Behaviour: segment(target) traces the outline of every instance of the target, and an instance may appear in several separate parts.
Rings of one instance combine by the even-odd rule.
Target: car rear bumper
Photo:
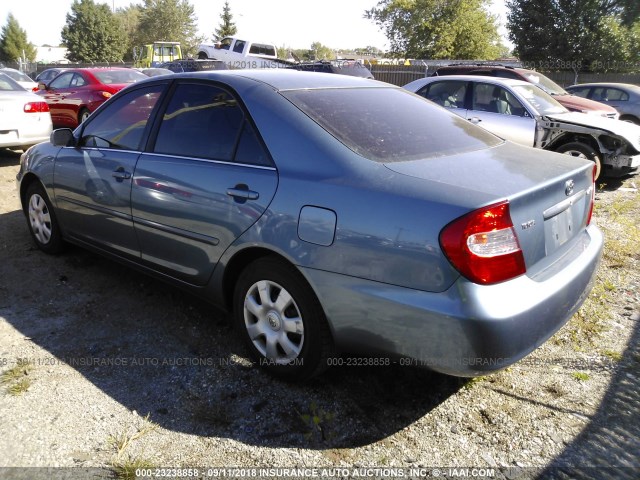
[[[477,376],[507,367],[537,348],[567,322],[584,301],[592,287],[603,246],[603,235],[597,227],[591,225],[568,254],[557,262],[555,267],[532,279],[525,275],[509,281],[489,286],[476,285],[461,277],[444,293],[429,293],[316,270],[303,269],[324,306],[337,344],[341,350],[383,354],[397,358],[399,364],[423,366],[442,373],[459,376]]]
[[[49,140],[52,129],[50,126],[36,131],[31,131],[27,132],[18,130],[19,129],[0,131],[0,147],[14,147],[29,146]]]

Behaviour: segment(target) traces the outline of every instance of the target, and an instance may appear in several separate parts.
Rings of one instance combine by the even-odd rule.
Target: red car
[[[65,70],[48,83],[39,83],[37,94],[43,96],[49,106],[54,127],[69,127],[74,128],[83,121],[106,100],[120,90],[132,83],[149,78],[136,70],[125,68],[79,68]]]

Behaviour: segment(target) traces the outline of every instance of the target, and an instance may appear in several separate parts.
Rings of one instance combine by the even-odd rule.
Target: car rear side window
[[[395,162],[443,156],[482,149],[499,144],[502,140],[454,114],[402,89],[390,88],[338,88],[332,89],[297,90],[281,92],[282,94],[322,127],[353,151],[366,158],[380,162]]]
[[[465,97],[467,89],[468,82],[464,81],[443,81],[429,84],[417,92],[420,95],[442,106],[449,108],[464,108]]]
[[[142,149],[142,143],[144,132],[151,114],[162,92],[164,85],[155,85],[149,87],[132,90],[116,99],[106,106],[104,110],[87,124],[82,133],[80,144],[87,147],[132,150],[137,151]]]
[[[246,118],[235,97],[228,92],[216,86],[204,84],[185,83],[177,86],[162,119],[154,150],[157,153],[225,161],[234,161],[241,163],[259,165],[271,165],[269,157]]]

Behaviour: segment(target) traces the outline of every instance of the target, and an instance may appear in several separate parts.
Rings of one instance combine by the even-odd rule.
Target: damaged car
[[[569,111],[552,97],[532,84],[517,80],[477,76],[425,77],[408,84],[403,87],[451,110],[460,116],[503,138],[520,144],[549,150],[591,160],[596,164],[597,176],[621,176],[636,173],[640,164],[640,126],[614,119]]]

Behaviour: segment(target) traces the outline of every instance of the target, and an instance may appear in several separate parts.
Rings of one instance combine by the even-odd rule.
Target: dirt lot
[[[640,206],[638,189],[640,178],[602,183],[597,194],[596,222],[606,231],[607,245],[597,284],[586,304],[562,330],[528,358],[499,374],[468,381],[401,366],[335,368],[309,384],[293,386],[270,378],[246,360],[244,350],[220,312],[179,291],[76,247],[57,257],[44,255],[32,245],[15,191],[19,154],[0,150],[0,373],[0,478],[129,478],[135,467],[198,468],[196,478],[216,473],[206,467],[345,468],[317,473],[339,476],[471,476],[475,473],[497,478],[640,478],[640,253]],[[164,476],[189,475],[187,470],[166,472]],[[75,467],[50,470],[7,467]],[[281,470],[261,476],[287,476]]]

